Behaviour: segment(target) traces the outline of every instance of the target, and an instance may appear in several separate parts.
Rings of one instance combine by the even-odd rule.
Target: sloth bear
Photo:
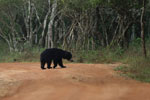
[[[59,64],[61,68],[65,68],[67,67],[63,65],[62,58],[64,59],[68,59],[66,60],[73,62],[72,58],[72,54],[70,52],[62,50],[63,49],[53,48],[49,48],[51,49],[47,49],[41,53],[40,58],[41,65],[41,69],[47,69],[45,68],[44,67],[47,62],[47,67],[48,69],[52,68],[51,65],[52,60],[54,64],[53,68],[56,68],[57,64]]]

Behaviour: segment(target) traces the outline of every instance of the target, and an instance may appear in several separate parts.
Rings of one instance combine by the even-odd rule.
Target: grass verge
[[[150,58],[148,57],[149,58],[137,57],[135,58],[130,61],[128,65],[126,65],[115,68],[116,71],[120,71],[120,75],[122,76],[129,77],[133,79],[138,80],[144,82],[150,82]]]

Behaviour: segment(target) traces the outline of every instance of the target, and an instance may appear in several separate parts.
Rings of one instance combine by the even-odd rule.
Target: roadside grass
[[[123,52],[117,49],[115,50],[111,50],[107,48],[102,48],[104,49],[94,50],[83,50],[75,52],[73,52],[73,57],[75,60],[75,62],[84,63],[113,63],[118,62],[118,60],[122,57],[121,55],[122,53],[120,52]]]
[[[8,54],[9,51],[7,45],[5,45],[5,42],[1,41],[0,42],[0,62],[3,62],[4,61],[4,57]]]
[[[123,76],[131,78],[137,80],[144,82],[150,82],[150,59],[149,57],[145,59],[146,58],[140,57],[135,57],[137,58],[133,58],[128,64],[129,65],[123,65],[118,67],[113,70],[118,71],[119,71],[120,75]]]
[[[137,46],[136,48],[133,46],[129,48],[128,51],[126,51],[122,56],[122,60],[121,58],[119,62],[121,62],[126,65],[122,65],[114,69],[115,71],[119,71],[120,75],[125,77],[129,77],[129,78],[144,82],[150,82],[150,54],[149,50],[150,52],[150,48],[148,45],[147,48],[147,58],[144,58],[141,47]]]
[[[23,51],[25,52],[10,52],[6,50],[7,52],[7,54],[4,50],[3,53],[1,53],[2,58],[1,56],[0,61],[1,62],[39,62],[40,60],[40,52],[41,52],[45,49],[39,49],[35,47],[36,48],[27,49]]]

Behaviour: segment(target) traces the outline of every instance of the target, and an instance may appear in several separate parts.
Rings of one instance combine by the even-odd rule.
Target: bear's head
[[[69,61],[73,62],[72,58],[72,54],[69,52],[65,51],[64,56],[63,58],[68,60]]]

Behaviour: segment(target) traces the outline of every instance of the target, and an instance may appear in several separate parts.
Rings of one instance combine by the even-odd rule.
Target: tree
[[[143,0],[143,4],[141,16],[141,36],[142,44],[143,54],[146,59],[147,56],[146,49],[145,40],[144,27],[144,20],[145,8],[145,4],[146,0]]]
[[[11,1],[7,0],[3,1],[3,0],[0,3],[0,14],[1,12],[0,19],[0,37],[4,39],[8,45],[9,47],[10,52],[13,51],[21,51],[18,49],[22,49],[20,45],[21,43],[22,45],[22,39],[23,35],[21,31],[21,28],[18,23],[16,23],[17,16],[19,8],[21,5],[21,1],[15,0]]]

